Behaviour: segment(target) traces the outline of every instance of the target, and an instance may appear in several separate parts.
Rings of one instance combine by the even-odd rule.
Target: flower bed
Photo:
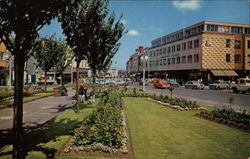
[[[158,95],[147,93],[142,91],[138,91],[135,89],[127,89],[126,91],[122,90],[121,92],[121,96],[126,97],[146,97],[151,101],[156,102],[165,106],[168,106],[175,109],[180,110],[186,110],[197,109],[201,109],[199,105],[196,104],[196,101],[194,101],[194,102],[183,99],[175,98],[169,98],[169,96]]]
[[[249,128],[250,115],[243,113],[236,112],[232,109],[216,109],[212,111],[202,111],[197,114],[199,116],[208,120],[215,121],[215,122],[228,125],[228,126],[238,128],[249,132]]]
[[[65,153],[72,151],[72,150],[76,152],[83,151],[95,151],[110,152],[115,153],[117,152],[128,153],[127,146],[128,140],[128,136],[126,132],[126,122],[124,113],[117,107],[111,106],[103,106],[105,107],[98,108],[98,110],[94,112],[86,118],[83,121],[75,130],[74,135],[69,144],[64,150]]]

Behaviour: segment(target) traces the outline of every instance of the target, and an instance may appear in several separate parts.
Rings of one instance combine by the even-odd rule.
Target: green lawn
[[[198,111],[177,111],[145,100],[141,98],[125,98],[125,102],[127,114],[135,157],[139,159],[148,159],[152,158],[163,159],[227,159],[243,159],[249,157],[250,153],[250,134],[245,132],[209,121],[193,116]]]
[[[25,102],[40,98],[46,96],[54,94],[53,90],[48,90],[45,94],[45,92],[35,94],[32,96],[28,97],[24,97],[23,100]],[[7,105],[13,103],[14,99],[10,99],[5,101],[0,101],[0,107],[4,105]]]
[[[250,143],[250,137],[249,133],[243,132],[238,130],[193,116],[198,111],[177,111],[145,100],[141,98],[125,98],[126,109],[132,142],[133,151],[136,158],[141,159],[228,159],[243,159],[249,157]],[[83,157],[58,157],[57,152],[68,139],[80,121],[94,110],[97,108],[93,105],[86,105],[82,104],[80,108],[80,113],[76,114],[74,108],[67,110],[56,118],[34,132],[26,136],[25,141],[29,146],[28,154],[26,158],[31,159],[57,158],[60,159],[79,159]],[[0,153],[0,159],[11,159],[11,146],[9,148]],[[109,158],[91,157],[84,158],[87,159],[107,159]]]

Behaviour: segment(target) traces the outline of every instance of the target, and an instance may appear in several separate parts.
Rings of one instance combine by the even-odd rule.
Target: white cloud
[[[200,8],[201,6],[201,1],[199,0],[174,0],[172,3],[174,7],[178,8],[176,9],[185,10],[196,10]]]
[[[139,35],[139,32],[135,30],[129,30],[127,34],[130,35],[135,36]]]
[[[121,20],[121,23],[125,25],[127,24],[127,21],[125,20]]]

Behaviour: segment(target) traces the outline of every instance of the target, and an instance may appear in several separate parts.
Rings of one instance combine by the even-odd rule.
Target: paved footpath
[[[24,103],[24,109],[23,113],[24,123],[24,127],[35,127],[41,124],[43,124],[49,120],[55,117],[61,113],[66,109],[72,106],[75,101],[75,100],[72,99],[72,97],[75,93],[75,91],[70,88],[68,90],[68,96],[60,96],[58,97],[52,96],[37,100],[26,103]],[[5,109],[0,109],[0,130],[5,130],[10,129],[12,128],[13,116],[13,108],[3,108]]]

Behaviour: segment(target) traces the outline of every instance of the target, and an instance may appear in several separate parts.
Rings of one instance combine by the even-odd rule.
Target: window
[[[241,47],[241,41],[239,40],[235,40],[235,49],[240,49]]]
[[[162,58],[160,61],[160,66],[162,66]]]
[[[163,54],[166,54],[166,48],[163,48]]]
[[[194,57],[194,63],[198,63],[199,61],[199,54],[195,54]]]
[[[248,55],[248,63],[250,63],[250,55]]]
[[[207,31],[216,32],[218,32],[218,25],[207,25]]]
[[[177,64],[180,64],[180,57],[177,57]]]
[[[226,54],[226,62],[230,62],[230,54]]]
[[[158,62],[160,61],[156,60],[156,66],[158,66]]]
[[[162,55],[162,49],[158,50],[160,51],[160,55]]]
[[[152,66],[152,61],[150,61],[150,66]]]
[[[192,55],[188,55],[188,63],[192,63]]]
[[[226,39],[226,47],[229,48],[230,48],[230,47],[231,40],[230,39]]]
[[[235,63],[241,63],[241,55],[235,55],[235,60],[234,58]]]
[[[175,64],[175,58],[172,58],[172,64]]]
[[[166,65],[166,59],[163,59],[163,65]]]
[[[182,50],[186,50],[186,43],[182,43]]]
[[[3,54],[4,53],[0,52],[0,60],[3,60]]]
[[[180,51],[180,44],[177,44],[177,51]]]
[[[185,64],[186,62],[186,56],[182,56],[182,64]]]
[[[249,39],[247,44],[248,48],[249,50],[250,48],[250,41]]]
[[[198,48],[199,46],[199,39],[195,39],[197,40],[194,40],[194,48]]]
[[[231,32],[237,34],[243,34],[243,28],[241,27],[231,27]]]
[[[169,57],[168,59],[168,65],[172,64],[171,63],[171,59]]]
[[[171,52],[171,48],[170,45],[167,49],[167,53],[170,53]]]
[[[175,45],[173,45],[172,48],[172,52],[175,52]]]
[[[192,49],[192,41],[188,41],[188,49]]]

